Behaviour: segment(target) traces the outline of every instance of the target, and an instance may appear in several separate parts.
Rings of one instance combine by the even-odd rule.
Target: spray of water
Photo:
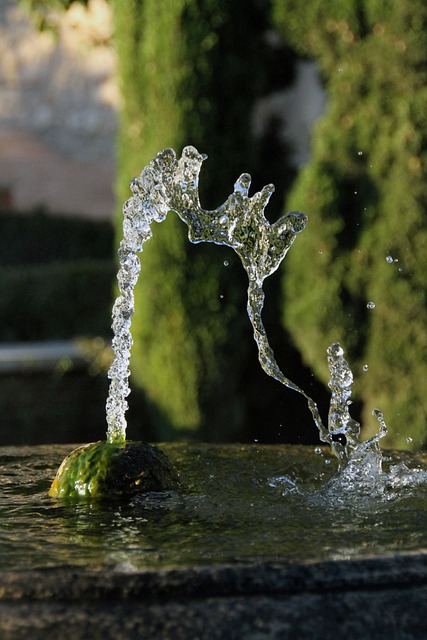
[[[150,224],[164,220],[169,211],[174,211],[187,224],[189,240],[194,243],[211,242],[233,248],[240,258],[249,280],[247,309],[258,348],[259,360],[264,371],[284,385],[305,397],[322,441],[329,444],[343,467],[358,444],[360,425],[350,417],[348,409],[353,377],[339,344],[335,342],[328,350],[328,361],[331,374],[330,386],[332,393],[328,427],[323,424],[316,403],[306,392],[284,375],[276,361],[262,321],[264,298],[263,281],[276,271],[293,243],[297,234],[305,228],[308,218],[300,212],[289,212],[271,225],[263,213],[274,190],[273,185],[268,185],[250,197],[249,192],[251,177],[243,173],[235,183],[233,192],[221,206],[211,211],[202,209],[199,199],[198,184],[200,168],[206,157],[189,145],[184,150],[179,160],[172,149],[162,150],[131,184],[132,197],[123,206],[123,238],[120,244],[118,282],[120,293],[113,307],[113,348],[115,356],[108,374],[111,381],[106,407],[107,425],[107,440],[112,443],[126,442],[126,418],[130,354],[132,344],[131,321],[134,310],[134,289],[140,270],[138,254],[152,234]]]

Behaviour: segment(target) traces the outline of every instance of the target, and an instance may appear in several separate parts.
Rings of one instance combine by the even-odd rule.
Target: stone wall
[[[18,210],[27,209],[40,204],[53,211],[73,213],[98,217],[111,217],[114,209],[112,186],[114,179],[114,153],[119,95],[116,78],[116,58],[111,44],[112,26],[111,10],[106,0],[90,0],[87,7],[76,1],[67,12],[50,15],[53,29],[40,32],[29,16],[14,0],[0,0],[0,197],[5,205]]]
[[[89,0],[87,7],[75,1],[67,12],[49,12],[50,30],[40,31],[16,0],[0,0],[0,206],[25,211],[40,205],[55,213],[70,213],[100,218],[111,218],[115,208],[113,191],[114,175],[114,149],[120,100],[116,72],[116,57],[111,43],[113,27],[112,14],[107,0]],[[273,115],[282,124],[280,134],[292,146],[294,163],[298,168],[308,160],[312,125],[324,109],[325,100],[315,63],[299,62],[296,85],[289,90],[274,93],[260,101],[254,113],[254,129],[260,136]]]

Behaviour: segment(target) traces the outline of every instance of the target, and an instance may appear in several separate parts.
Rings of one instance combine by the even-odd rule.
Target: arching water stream
[[[259,192],[249,197],[251,178],[248,174],[242,174],[235,183],[233,192],[223,204],[213,211],[204,210],[200,205],[198,186],[200,168],[206,157],[189,145],[178,160],[173,149],[162,150],[131,184],[132,196],[124,205],[123,237],[119,250],[120,268],[118,274],[119,295],[113,309],[113,346],[115,358],[108,374],[111,380],[107,408],[107,440],[112,443],[126,441],[126,417],[130,353],[132,342],[131,321],[134,310],[134,289],[140,270],[138,254],[152,234],[150,226],[153,222],[162,222],[170,211],[175,211],[187,225],[189,240],[194,243],[209,242],[232,247],[239,256],[249,279],[247,309],[258,348],[259,361],[264,371],[285,386],[303,395],[306,399],[319,433],[320,440],[329,445],[338,459],[340,469],[346,468],[351,459],[350,472],[353,478],[370,478],[370,467],[384,473],[378,440],[388,432],[382,414],[377,408],[373,412],[379,422],[380,428],[377,435],[364,443],[359,443],[360,425],[350,416],[349,409],[353,376],[340,345],[334,342],[329,348],[327,354],[330,377],[331,400],[327,427],[322,421],[316,402],[302,389],[283,373],[275,359],[262,319],[264,300],[263,281],[276,271],[299,233],[305,229],[307,216],[299,212],[289,212],[270,225],[263,212],[274,190],[273,185],[267,185]]]

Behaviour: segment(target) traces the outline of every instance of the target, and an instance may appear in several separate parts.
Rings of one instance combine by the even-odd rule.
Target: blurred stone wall
[[[99,219],[112,218],[115,207],[113,190],[115,175],[114,151],[120,100],[116,71],[116,57],[112,42],[113,24],[111,8],[106,0],[89,0],[87,7],[75,1],[67,12],[48,13],[49,29],[41,31],[17,0],[0,0],[0,207],[19,211],[28,210],[40,205],[54,213],[77,214]],[[294,166],[299,167],[308,160],[312,125],[325,108],[325,99],[315,62],[302,61],[298,64],[296,84],[291,89],[276,92],[260,101],[253,115],[255,132],[260,136],[273,115],[281,124],[279,135],[290,144]]]
[[[49,15],[50,29],[41,32],[15,0],[0,0],[0,205],[17,210],[25,210],[41,204],[55,213],[73,213],[99,218],[110,218],[113,213],[114,152],[119,96],[116,78],[116,57],[111,45],[112,27],[112,14],[106,0],[90,0],[87,7],[75,2],[66,13],[53,13]]]

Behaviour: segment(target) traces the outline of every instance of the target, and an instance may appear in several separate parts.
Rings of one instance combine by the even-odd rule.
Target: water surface
[[[336,472],[336,459],[328,452],[319,448],[273,445],[238,445],[166,444],[161,446],[178,468],[185,488],[182,492],[151,494],[122,503],[91,502],[66,503],[48,498],[47,491],[61,460],[73,447],[66,445],[0,448],[0,569],[75,568],[91,571],[110,569],[130,571],[151,568],[200,566],[218,563],[291,562],[354,558],[427,549],[427,454],[388,454],[387,461],[404,463],[412,482],[400,481],[398,489],[389,478],[380,491],[365,490],[359,494],[347,486],[343,492],[328,481]]]

